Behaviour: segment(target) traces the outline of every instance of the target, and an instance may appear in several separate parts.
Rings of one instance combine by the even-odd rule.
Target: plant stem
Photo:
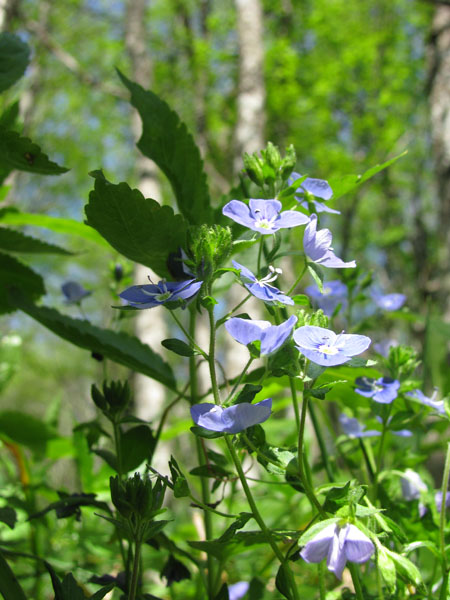
[[[231,391],[228,396],[227,395],[226,401],[231,400],[236,390],[240,384],[247,371],[254,359],[254,357],[250,357],[244,368],[235,383]]]
[[[170,314],[178,326],[184,334],[189,342],[192,344],[193,348],[199,352],[207,360],[207,355],[196,343],[193,335],[189,332],[186,329],[178,318],[173,310],[169,310]],[[195,308],[191,312],[191,319],[194,312]]]
[[[299,407],[295,382],[295,378],[289,377],[289,381],[293,403],[294,410],[297,430],[297,432],[300,428],[300,412]]]
[[[320,600],[324,600],[326,599],[325,578],[325,563],[322,561],[318,563],[319,584]]]
[[[310,416],[321,453],[322,459],[328,478],[331,483],[335,481],[333,470],[329,461],[328,454],[326,447],[319,425],[313,404],[309,402],[309,412]]]
[[[257,277],[259,278],[261,274],[261,262],[263,247],[264,241],[264,237],[262,234],[260,238],[260,243],[258,252],[257,267]]]
[[[237,310],[253,296],[250,292],[245,298],[241,301],[223,317],[222,318],[218,320],[217,326],[223,323],[224,322]]]
[[[355,564],[348,562],[347,565],[351,574],[352,579],[355,589],[356,596],[357,600],[364,600],[364,597],[359,576],[358,570]]]
[[[165,409],[162,414],[155,436],[155,447],[158,442],[164,425],[168,415],[171,409],[184,397],[190,386],[189,380],[188,382],[179,395],[175,397],[175,398]]]
[[[448,583],[449,577],[449,570],[446,556],[445,537],[446,511],[446,499],[448,488],[450,472],[450,443],[448,443],[441,490],[442,496],[441,500],[440,521],[440,546],[441,554],[442,576],[443,576],[440,594],[440,600],[446,600],[447,598]]]
[[[135,546],[135,550],[134,555],[132,576],[131,580],[129,596],[129,600],[135,600],[137,591],[139,570],[140,564],[140,560],[141,540],[136,537]]]
[[[210,334],[209,355],[208,360],[211,382],[213,395],[215,404],[219,405],[221,404],[216,372],[215,367],[215,325],[213,308],[211,306],[208,310],[210,329]],[[210,294],[210,289],[207,293]]]
[[[305,259],[304,267],[299,276],[292,285],[287,292],[286,295],[290,296],[291,294],[295,289],[304,275],[307,269],[307,263]]]
[[[258,509],[248,484],[240,461],[229,435],[225,435],[224,438],[228,448],[230,455],[235,466],[245,494],[253,515],[259,526],[280,563],[286,567],[286,572],[289,577],[294,599],[299,600],[297,588],[293,575],[281,551],[278,547],[263,519]]]

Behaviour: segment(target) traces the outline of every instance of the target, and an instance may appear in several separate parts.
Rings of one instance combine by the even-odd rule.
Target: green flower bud
[[[229,227],[202,225],[198,227],[192,227],[189,231],[190,245],[190,251],[193,257],[194,271],[198,279],[205,281],[211,279],[217,269],[227,260],[231,253],[232,249],[232,235]]]
[[[247,173],[250,179],[259,186],[264,186],[264,177],[263,168],[264,162],[258,156],[256,152],[252,155],[245,153],[244,156],[244,166]]]
[[[93,400],[96,405],[110,420],[121,414],[126,409],[131,397],[131,392],[127,381],[123,383],[119,381],[107,383],[105,380],[102,387],[103,393],[94,385],[91,388],[91,395]]]
[[[292,172],[295,167],[297,159],[296,153],[293,145],[290,145],[286,150],[286,155],[282,161],[281,170],[281,175],[283,180],[288,179]]]
[[[268,142],[265,152],[265,157],[268,164],[271,167],[276,171],[281,167],[283,162],[279,151],[278,147],[273,144],[272,142]]]
[[[298,317],[297,325],[300,327],[305,325],[316,326],[324,328],[328,328],[329,324],[329,318],[324,314],[322,309],[320,309],[311,314],[303,310],[302,310],[297,313]]]

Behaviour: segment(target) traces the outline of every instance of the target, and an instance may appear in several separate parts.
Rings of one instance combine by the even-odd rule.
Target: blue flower
[[[371,342],[370,338],[362,335],[340,333],[342,334],[337,334],[330,330],[316,326],[303,326],[296,330],[293,337],[299,351],[314,363],[324,366],[333,366],[342,364],[349,361],[352,357],[365,351],[369,346]]]
[[[301,194],[301,197],[296,196],[296,200],[301,204],[301,206],[307,209],[309,208],[308,203],[312,203],[318,213],[325,212],[335,214],[340,214],[340,211],[328,207],[325,203],[319,202],[310,196],[314,196],[325,200],[329,200],[333,194],[332,190],[327,181],[319,179],[309,178],[307,177],[296,191],[297,194]],[[302,176],[294,171],[288,180],[288,184],[291,185]],[[309,196],[306,200],[305,195]]]
[[[310,260],[315,263],[330,268],[352,268],[356,267],[356,261],[345,262],[336,256],[331,246],[332,242],[332,235],[329,229],[324,229],[317,231],[317,215],[312,214],[309,223],[305,229],[303,241],[304,249],[305,253]]]
[[[270,274],[260,280],[259,281],[256,277],[250,270],[233,260],[232,262],[234,267],[240,271],[240,277],[248,291],[256,297],[268,303],[274,303],[279,302],[288,305],[294,305],[294,301],[288,296],[284,294],[277,288],[269,284],[276,279],[281,272],[281,269],[275,269],[269,266]]]
[[[309,222],[309,218],[304,214],[300,212],[291,210],[281,212],[282,204],[277,200],[249,199],[249,205],[237,200],[233,200],[226,204],[222,210],[223,214],[240,224],[264,235],[268,235],[273,234],[280,229],[293,227],[303,225]]]
[[[394,311],[400,309],[404,304],[406,300],[406,295],[399,293],[386,294],[385,296],[378,288],[373,288],[371,292],[371,297],[377,306],[381,309],[387,311]]]
[[[441,512],[442,504],[442,491],[440,490],[435,493],[435,502],[438,512]],[[447,490],[445,502],[445,508],[449,508],[450,506],[450,491],[448,490]]]
[[[82,285],[77,282],[73,281],[68,281],[61,286],[61,289],[65,297],[65,302],[68,304],[78,304],[83,299],[88,296],[93,292],[85,289]]]
[[[375,551],[374,545],[370,539],[357,527],[351,524],[347,524],[342,527],[334,523],[327,526],[323,529],[312,539],[306,544],[299,555],[308,563],[318,563],[326,557],[328,570],[332,572],[340,579],[342,578],[342,573],[347,561],[354,562],[360,564],[368,561]]]
[[[179,282],[167,282],[163,279],[157,284],[138,285],[132,286],[118,295],[128,302],[130,306],[140,309],[150,308],[170,302],[180,302],[190,300],[197,294],[203,282],[193,279]]]
[[[355,390],[359,395],[370,398],[379,403],[385,404],[389,404],[397,397],[400,386],[400,381],[387,377],[382,377],[376,380],[374,378],[364,377],[360,377],[355,380],[357,387]]]
[[[421,390],[417,389],[412,391],[405,394],[408,397],[419,402],[424,405],[432,408],[441,415],[445,415],[446,413],[443,400],[438,401],[436,399],[438,392],[436,388],[430,398],[425,396]]]
[[[314,301],[317,306],[322,309],[327,316],[331,316],[338,305],[346,306],[347,300],[346,300],[348,291],[346,285],[338,280],[323,283],[323,294],[316,285],[306,287],[305,291]]]
[[[202,403],[191,406],[191,415],[195,424],[209,430],[231,434],[238,433],[254,425],[259,424],[265,421],[270,417],[273,399],[269,398],[255,404],[247,403],[241,403],[226,408],[210,403]]]
[[[229,600],[239,600],[245,596],[249,589],[250,585],[249,582],[241,581],[234,584],[228,586],[228,594]]]
[[[351,418],[344,414],[339,415],[339,421],[343,430],[348,437],[357,438],[361,438],[379,436],[381,435],[381,432],[376,430],[365,430],[365,426],[360,424],[356,418]]]
[[[247,345],[258,340],[261,342],[260,351],[261,355],[266,355],[271,354],[278,350],[286,341],[290,336],[295,324],[297,321],[297,316],[291,316],[288,320],[277,326],[273,326],[270,322],[259,320],[250,320],[237,317],[231,318],[225,323],[225,327],[232,337],[238,342],[244,345]]]
[[[418,473],[408,468],[402,476],[400,480],[402,492],[403,497],[405,501],[411,501],[419,499],[422,492],[427,492],[427,486],[423,481]]]

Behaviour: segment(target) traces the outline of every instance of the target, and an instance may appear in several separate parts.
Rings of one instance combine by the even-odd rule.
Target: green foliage
[[[131,94],[131,103],[138,111],[141,117],[143,126],[142,135],[137,145],[143,154],[154,161],[167,177],[173,189],[179,210],[190,224],[211,224],[212,215],[208,188],[199,150],[185,125],[171,108],[153,92],[144,90],[141,86],[129,80],[119,72],[120,78]]]
[[[161,341],[161,343],[164,347],[177,355],[187,357],[194,356],[196,353],[190,346],[181,340],[172,338]]]
[[[49,159],[39,146],[26,137],[22,137],[16,131],[9,131],[0,126],[0,162],[11,169],[15,169],[43,175],[57,175],[66,173],[69,169],[60,166]]]
[[[11,256],[0,253],[0,285],[5,292],[0,299],[0,313],[11,312],[15,310],[15,305],[10,299],[9,292],[13,290],[19,290],[31,300],[36,300],[46,293],[42,277],[36,273],[31,269]]]
[[[186,227],[183,218],[179,215],[175,215],[172,209],[167,206],[161,207],[155,200],[145,199],[139,190],[133,190],[125,183],[114,185],[107,181],[100,171],[91,173],[95,178],[95,189],[90,193],[89,202],[85,208],[88,224],[95,228],[115,249],[128,258],[153,269],[161,276],[169,275],[167,264],[169,254],[186,245]]]
[[[27,598],[16,577],[6,561],[0,550],[0,592],[3,596],[4,600],[26,600]]]
[[[9,439],[19,444],[22,444],[35,450],[43,451],[47,442],[52,439],[58,437],[57,432],[45,423],[38,419],[30,415],[17,411],[8,410],[0,412],[0,435],[4,435]]]
[[[25,43],[17,36],[7,32],[0,32],[0,93],[12,86],[16,81],[22,77],[28,65],[30,50],[29,46]]]
[[[67,255],[71,255],[72,253],[65,249],[54,244],[51,244],[21,233],[17,231],[1,227],[0,228],[0,249],[5,251],[27,253],[47,253]]]

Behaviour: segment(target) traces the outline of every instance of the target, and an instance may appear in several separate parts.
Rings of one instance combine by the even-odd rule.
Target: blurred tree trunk
[[[235,134],[235,147],[234,172],[238,173],[242,167],[242,156],[244,152],[250,153],[262,149],[264,145],[265,113],[265,93],[263,63],[264,56],[263,35],[263,16],[260,0],[235,0],[239,49],[239,74],[237,108],[237,122]]]
[[[437,278],[439,282],[438,300],[442,311],[446,319],[450,318],[450,6],[442,5],[437,5],[433,19],[430,46],[430,68],[429,72],[430,90],[430,105],[433,149],[439,202],[438,222],[439,244],[438,269]]]
[[[146,12],[148,7],[148,0],[127,0],[125,42],[131,65],[131,78],[146,89],[150,89],[152,78],[152,65],[148,47],[149,32],[147,26]],[[160,384],[140,374],[136,374],[134,379],[135,387],[135,394],[136,414],[141,418],[150,420],[159,414],[165,398],[165,388]],[[141,341],[159,352],[160,341],[166,337],[166,327],[162,309],[138,311],[136,321],[135,332]],[[137,155],[135,171],[137,178],[137,186],[146,198],[151,198],[161,201],[161,192],[157,177],[156,165],[150,160],[139,153]],[[149,268],[137,264],[135,271],[135,280],[138,285],[148,282],[148,276],[158,279]],[[132,129],[136,140],[140,137],[141,129],[141,121],[137,111],[133,111],[132,118]]]
[[[0,31],[9,31],[10,29],[12,20],[16,17],[19,9],[20,0],[0,0]]]

